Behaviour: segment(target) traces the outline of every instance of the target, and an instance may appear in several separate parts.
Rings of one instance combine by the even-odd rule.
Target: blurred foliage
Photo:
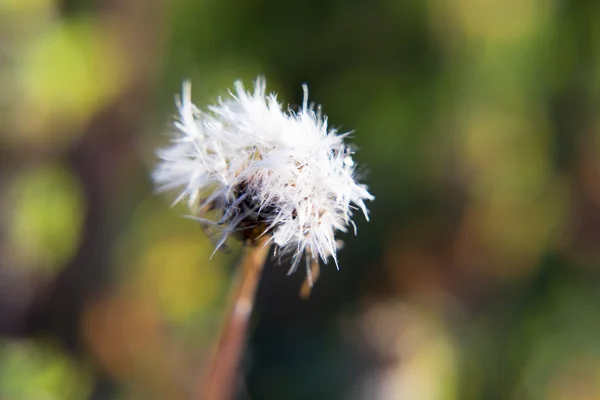
[[[48,343],[44,344],[3,343],[0,352],[0,393],[3,398],[19,398],[56,400],[70,398],[86,398],[91,393],[91,376],[89,368],[83,368],[53,346]]]
[[[10,246],[19,256],[24,265],[36,268],[61,268],[72,256],[77,246],[82,224],[83,201],[81,191],[77,185],[77,181],[63,168],[46,165],[33,167],[31,171],[22,171],[16,175],[7,191],[8,199],[8,206],[12,211],[9,235]]]
[[[170,199],[154,195],[147,174],[156,161],[154,150],[168,141],[169,121],[175,113],[173,99],[184,79],[192,80],[194,100],[200,107],[225,94],[235,79],[251,80],[263,74],[282,102],[299,104],[303,81],[309,84],[312,99],[322,105],[332,125],[352,133],[363,178],[376,196],[369,224],[359,220],[359,237],[345,236],[339,271],[326,266],[309,301],[299,299],[301,273],[286,278],[286,266],[269,265],[261,284],[239,399],[600,399],[600,245],[600,4],[591,0],[452,1],[340,0],[302,2],[217,0],[176,1],[0,0],[0,328],[14,320],[31,298],[43,306],[52,294],[65,296],[48,323],[57,341],[35,338],[3,339],[0,343],[0,397],[14,399],[187,398],[198,384],[216,336],[239,249],[211,257],[213,245],[196,224],[179,216],[187,210],[169,207]],[[77,346],[62,333],[72,325],[76,329]],[[49,290],[56,275],[66,291]]]

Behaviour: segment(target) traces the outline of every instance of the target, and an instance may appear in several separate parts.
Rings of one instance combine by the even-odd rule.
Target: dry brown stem
[[[199,400],[231,400],[235,392],[238,370],[245,346],[249,321],[253,309],[254,299],[265,261],[268,255],[270,247],[267,243],[269,237],[265,234],[254,243],[247,246],[238,270],[238,277],[231,297],[232,301],[225,319],[224,324],[210,368],[208,378],[201,390]]]

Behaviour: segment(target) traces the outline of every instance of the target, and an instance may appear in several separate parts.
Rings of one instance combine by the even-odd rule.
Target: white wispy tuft
[[[259,234],[269,233],[279,255],[292,254],[290,273],[295,270],[302,256],[306,254],[307,268],[310,260],[322,259],[325,264],[331,256],[337,265],[335,231],[346,231],[349,224],[355,227],[352,218],[354,209],[360,209],[368,220],[368,211],[363,201],[373,199],[366,186],[356,182],[352,148],[343,142],[346,135],[328,127],[327,118],[308,104],[308,90],[305,84],[303,105],[298,111],[284,110],[274,94],[266,94],[266,81],[259,77],[255,82],[253,93],[246,90],[240,81],[235,82],[235,93],[202,111],[191,103],[191,84],[184,83],[182,96],[178,103],[179,117],[175,124],[176,131],[171,146],[158,152],[161,161],[152,175],[159,191],[182,190],[175,203],[186,199],[194,215],[190,217],[221,233],[216,250],[231,236],[258,229]]]

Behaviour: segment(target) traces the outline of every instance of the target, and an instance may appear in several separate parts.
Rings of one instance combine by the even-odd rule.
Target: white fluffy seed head
[[[178,103],[179,117],[175,124],[176,131],[171,146],[158,152],[161,161],[153,173],[154,180],[159,190],[181,190],[175,202],[187,199],[194,218],[211,229],[220,232],[217,250],[231,234],[253,239],[260,234],[269,233],[279,255],[292,254],[290,273],[294,270],[305,253],[307,260],[320,258],[326,263],[331,256],[337,265],[335,231],[345,231],[352,222],[353,209],[360,208],[368,219],[368,213],[364,201],[373,199],[366,186],[356,182],[352,148],[342,142],[345,136],[328,127],[327,118],[308,104],[308,90],[305,84],[303,104],[299,111],[284,110],[274,94],[266,94],[266,81],[259,77],[255,82],[253,93],[246,90],[240,81],[235,82],[235,93],[202,111],[192,104],[190,83],[184,83],[182,96]]]

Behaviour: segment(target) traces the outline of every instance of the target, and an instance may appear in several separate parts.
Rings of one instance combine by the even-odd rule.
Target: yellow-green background
[[[199,384],[216,337],[239,249],[209,259],[213,247],[198,225],[181,217],[184,207],[169,208],[170,197],[154,194],[148,173],[156,162],[155,149],[166,144],[181,81],[190,78],[195,102],[201,107],[224,95],[235,79],[251,80],[262,74],[283,103],[300,104],[303,82],[337,128],[352,131],[362,178],[375,196],[369,224],[357,216],[359,236],[345,235],[339,271],[327,264],[309,301],[298,298],[303,272],[287,277],[287,265],[268,265],[259,291],[238,399],[407,399],[411,400],[600,399],[600,3],[592,0],[319,0],[297,1],[257,0],[0,0],[0,399],[187,399]]]

